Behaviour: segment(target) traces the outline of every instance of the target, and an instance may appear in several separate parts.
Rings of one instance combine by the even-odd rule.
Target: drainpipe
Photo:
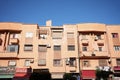
[[[79,73],[80,78],[81,77],[80,64],[80,55],[79,42],[79,33],[77,31],[77,38],[78,50],[78,61]]]

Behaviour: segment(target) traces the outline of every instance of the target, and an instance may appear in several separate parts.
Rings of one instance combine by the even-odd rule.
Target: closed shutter
[[[45,45],[39,45],[38,47],[38,51],[41,52],[47,52],[47,46]]]
[[[53,39],[62,39],[62,31],[53,31],[52,36]]]
[[[74,33],[73,32],[69,33],[71,32],[67,33],[67,38],[74,38]]]

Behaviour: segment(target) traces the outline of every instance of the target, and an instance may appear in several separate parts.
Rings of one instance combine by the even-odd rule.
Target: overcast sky
[[[96,23],[113,24],[120,24],[120,0],[0,0],[0,22],[18,22],[23,23],[34,24],[45,25],[46,20],[52,20],[53,24],[53,25],[58,26],[56,25],[70,24],[87,23],[95,22]]]

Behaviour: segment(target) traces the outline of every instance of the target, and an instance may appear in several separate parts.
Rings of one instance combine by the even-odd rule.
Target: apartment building
[[[108,50],[108,46],[109,48],[108,44],[109,44],[107,40],[108,35],[107,37],[106,25],[104,24],[88,23],[84,24],[78,24],[78,31],[79,35],[78,37],[79,43],[78,41],[79,47],[80,62],[81,66],[80,66],[83,78],[84,79],[95,79],[96,75],[95,76],[95,72],[97,68],[102,69],[109,70],[111,67],[109,63],[108,63],[110,59],[110,54]]]
[[[108,35],[109,49],[110,55],[111,55],[110,59],[111,63],[111,66],[114,72],[115,77],[117,78],[117,76],[119,76],[118,80],[120,77],[120,27],[119,29],[120,25],[108,25],[107,27]]]
[[[31,72],[36,70],[41,71],[49,71],[51,74],[52,79],[56,79],[55,80],[64,78],[63,77],[64,73],[74,73],[77,77],[80,73],[80,77],[81,77],[85,80],[89,79],[93,80],[96,78],[95,73],[95,71],[97,68],[105,70],[113,70],[115,73],[117,77],[118,75],[116,74],[120,72],[120,53],[119,55],[120,47],[119,36],[120,32],[119,25],[108,25],[95,23],[91,23],[77,24],[71,25],[67,24],[62,26],[52,26],[52,22],[50,20],[46,22],[46,26],[40,26],[36,24],[29,24],[15,23],[1,22],[0,25],[0,79],[11,79],[18,80],[23,78],[26,80],[28,80]]]

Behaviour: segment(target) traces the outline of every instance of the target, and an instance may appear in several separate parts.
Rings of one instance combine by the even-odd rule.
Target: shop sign
[[[14,74],[15,72],[15,67],[0,67],[0,74]]]
[[[16,73],[30,73],[31,71],[31,69],[29,68],[16,68]]]

